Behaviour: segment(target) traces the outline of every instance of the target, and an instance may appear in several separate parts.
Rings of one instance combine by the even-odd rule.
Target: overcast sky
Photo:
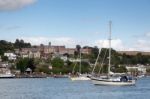
[[[112,23],[112,47],[117,50],[131,50],[146,51],[150,51],[150,0],[0,0],[0,40],[6,40],[14,42],[16,38],[22,39],[35,45],[42,44],[40,43],[47,44],[50,42],[54,45],[66,45],[66,47],[75,47],[75,45],[79,44],[82,46],[87,46],[85,45],[91,46],[108,47],[108,37],[109,27],[108,23],[111,19]]]

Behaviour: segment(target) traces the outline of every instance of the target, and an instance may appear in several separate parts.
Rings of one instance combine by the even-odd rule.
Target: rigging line
[[[73,68],[72,74],[73,73],[75,72],[75,68],[77,64],[77,62],[76,62]]]
[[[95,70],[99,57],[101,52],[101,48],[100,47],[99,51],[96,61],[94,65],[94,67],[91,74],[93,74]]]
[[[73,68],[72,73],[76,72],[75,71],[75,68],[78,62],[77,63],[78,60],[78,57],[80,57],[80,55],[78,55],[76,60],[77,60],[75,63]]]
[[[101,69],[102,71],[104,61],[106,56],[107,50],[108,49],[106,49],[103,59],[101,63],[100,68],[98,74],[99,76],[100,74]]]

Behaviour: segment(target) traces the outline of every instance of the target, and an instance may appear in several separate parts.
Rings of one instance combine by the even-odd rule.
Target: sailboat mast
[[[81,47],[80,50],[80,61],[79,72],[81,75]]]
[[[109,60],[108,73],[108,77],[110,75],[110,71],[111,63],[111,26],[112,22],[110,20],[109,25]]]

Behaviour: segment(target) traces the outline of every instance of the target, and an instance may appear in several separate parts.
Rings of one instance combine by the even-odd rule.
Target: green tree
[[[91,72],[91,68],[89,64],[86,62],[82,62],[81,65],[81,73],[90,73]]]
[[[146,71],[148,73],[150,73],[150,68],[147,68]]]
[[[29,59],[27,63],[27,67],[33,70],[32,71],[33,73],[36,67],[34,61],[34,59]]]
[[[27,58],[23,58],[25,59],[20,59],[16,64],[16,68],[22,72],[20,73],[24,73],[27,68],[28,63],[29,59]]]
[[[64,65],[64,61],[58,57],[57,57],[53,59],[51,63],[53,67],[57,67],[62,68]]]
[[[96,45],[94,48],[93,47],[91,52],[94,58],[96,59],[98,55],[99,51],[98,47]]]
[[[35,72],[43,72],[47,74],[51,73],[50,72],[49,65],[47,64],[39,64],[35,70]]]
[[[111,52],[112,50],[111,60],[111,64],[115,65],[119,65],[121,63],[120,56],[116,51],[112,49]]]
[[[76,45],[76,48],[79,55],[81,47],[80,45]]]
[[[20,58],[16,64],[16,68],[22,72],[20,73],[24,73],[27,68],[28,68],[32,69],[33,73],[35,69],[36,68],[34,62],[34,60],[33,59],[25,58],[21,58],[21,60]]]
[[[126,67],[122,65],[116,65],[112,67],[111,70],[112,71],[116,73],[126,73],[127,71]]]
[[[31,44],[29,43],[24,42],[24,40],[20,39],[22,40],[16,39],[15,44],[14,42],[14,47],[17,48],[21,49],[22,48],[30,48],[31,46]]]
[[[10,42],[8,42],[4,40],[0,40],[0,55],[2,55],[5,53],[3,52],[12,51],[14,50],[13,44]]]
[[[2,61],[8,61],[8,57],[6,56],[2,56]]]

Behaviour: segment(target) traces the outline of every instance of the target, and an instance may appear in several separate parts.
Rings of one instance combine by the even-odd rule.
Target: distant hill
[[[146,52],[136,51],[116,51],[120,54],[133,55],[138,55],[136,54],[141,53],[143,55],[150,55],[150,52]]]

